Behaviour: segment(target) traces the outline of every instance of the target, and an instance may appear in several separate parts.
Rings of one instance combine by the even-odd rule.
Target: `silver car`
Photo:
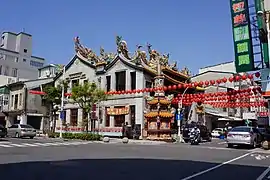
[[[232,147],[235,145],[248,145],[252,147],[253,148],[258,147],[256,146],[260,144],[260,138],[261,140],[260,134],[257,128],[245,126],[237,126],[239,127],[235,127],[230,130],[227,135],[227,141],[228,147]]]
[[[12,137],[20,138],[21,137],[30,137],[32,140],[36,135],[36,131],[33,127],[29,125],[19,124],[14,124],[8,128],[7,132],[7,136]]]

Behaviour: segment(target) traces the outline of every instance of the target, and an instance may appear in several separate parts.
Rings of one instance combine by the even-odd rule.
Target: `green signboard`
[[[236,71],[239,72],[245,72],[254,70],[254,65],[253,50],[251,33],[250,24],[249,13],[248,4],[248,0],[230,0],[231,2],[231,11],[232,19],[233,35],[234,43],[235,57],[235,61]]]

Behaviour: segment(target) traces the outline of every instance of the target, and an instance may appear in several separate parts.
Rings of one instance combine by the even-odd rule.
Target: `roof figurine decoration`
[[[105,64],[106,67],[113,63],[116,58],[119,57],[123,60],[130,64],[140,67],[153,74],[157,75],[158,68],[158,64],[161,64],[161,69],[174,74],[187,78],[190,76],[190,72],[186,67],[181,71],[178,70],[176,61],[170,64],[169,62],[170,54],[168,53],[162,54],[157,51],[153,49],[151,44],[147,43],[145,47],[147,51],[144,51],[142,45],[136,45],[136,50],[133,55],[129,52],[128,48],[127,43],[122,37],[117,35],[116,37],[117,53],[106,53],[103,47],[100,47],[100,55],[98,56],[93,50],[82,45],[78,36],[74,38],[75,50],[78,56],[82,59],[89,62],[94,66],[101,64]]]
[[[94,64],[100,61],[99,59],[93,50],[89,48],[85,47],[82,45],[81,45],[79,37],[78,36],[74,38],[75,48],[75,52],[80,55],[84,58],[93,63]]]
[[[116,39],[117,51],[120,55],[121,54],[126,58],[130,60],[131,59],[129,55],[128,47],[127,46],[127,42],[122,39],[122,36],[116,36]]]
[[[101,45],[100,50],[100,54],[99,59],[103,61],[104,63],[105,61],[107,65],[109,63],[115,58],[116,54],[112,53],[106,53],[103,47]]]

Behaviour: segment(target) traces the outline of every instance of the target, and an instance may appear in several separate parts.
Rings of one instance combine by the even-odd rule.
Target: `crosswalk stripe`
[[[34,147],[38,146],[38,145],[26,143],[22,143],[22,145],[30,146]]]
[[[20,147],[25,147],[25,145],[19,144],[10,144],[11,146]]]
[[[39,146],[51,146],[43,143],[42,143],[32,143]]]
[[[93,143],[95,142],[87,141],[83,141],[81,142],[55,142],[39,143],[17,143],[19,144],[9,142],[7,145],[6,143],[4,144],[0,143],[0,149],[1,147],[5,148],[20,147],[40,147],[44,146],[42,147],[51,146],[70,146],[75,145],[73,146],[80,145],[84,145],[92,143]]]
[[[50,146],[53,146],[57,144],[54,143],[43,143]]]
[[[0,144],[0,147],[12,147],[12,146],[4,144]]]

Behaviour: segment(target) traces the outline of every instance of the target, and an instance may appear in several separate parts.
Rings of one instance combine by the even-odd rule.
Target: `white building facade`
[[[73,86],[77,84],[82,84],[86,82],[95,82],[102,89],[108,92],[111,91],[126,92],[132,90],[140,90],[153,87],[153,79],[157,74],[157,58],[163,58],[164,62],[162,70],[165,77],[165,84],[174,85],[181,84],[189,78],[187,74],[179,72],[175,69],[176,65],[170,67],[164,56],[149,48],[150,59],[147,59],[146,52],[138,49],[132,58],[128,53],[125,41],[120,41],[118,45],[118,54],[106,53],[101,49],[100,56],[95,55],[91,50],[82,46],[76,38],[75,41],[75,48],[77,52],[73,58],[65,67],[65,74],[59,74],[55,79],[55,86],[59,85],[60,82],[64,80],[69,82],[69,87],[67,91],[69,94]],[[148,92],[138,92],[136,93],[122,93],[110,96],[106,101],[99,103],[94,111],[96,117],[96,120],[89,123],[90,130],[98,131],[102,134],[112,136],[122,136],[122,124],[127,123],[136,129],[140,129],[141,135],[145,124],[144,115],[146,104],[145,96],[151,94]],[[81,131],[84,126],[82,120],[87,118],[87,114],[75,103],[67,103],[64,107],[65,111],[64,120],[64,130],[71,131]],[[61,121],[57,120],[57,131],[59,131]],[[95,119],[94,117],[90,119]]]
[[[3,32],[1,36],[0,45],[0,86],[5,84],[14,82],[14,80],[18,79],[23,80],[30,79],[34,79],[38,78],[38,69],[44,66],[45,62],[45,58],[37,57],[32,55],[32,35],[22,32],[17,34],[10,32]]]

